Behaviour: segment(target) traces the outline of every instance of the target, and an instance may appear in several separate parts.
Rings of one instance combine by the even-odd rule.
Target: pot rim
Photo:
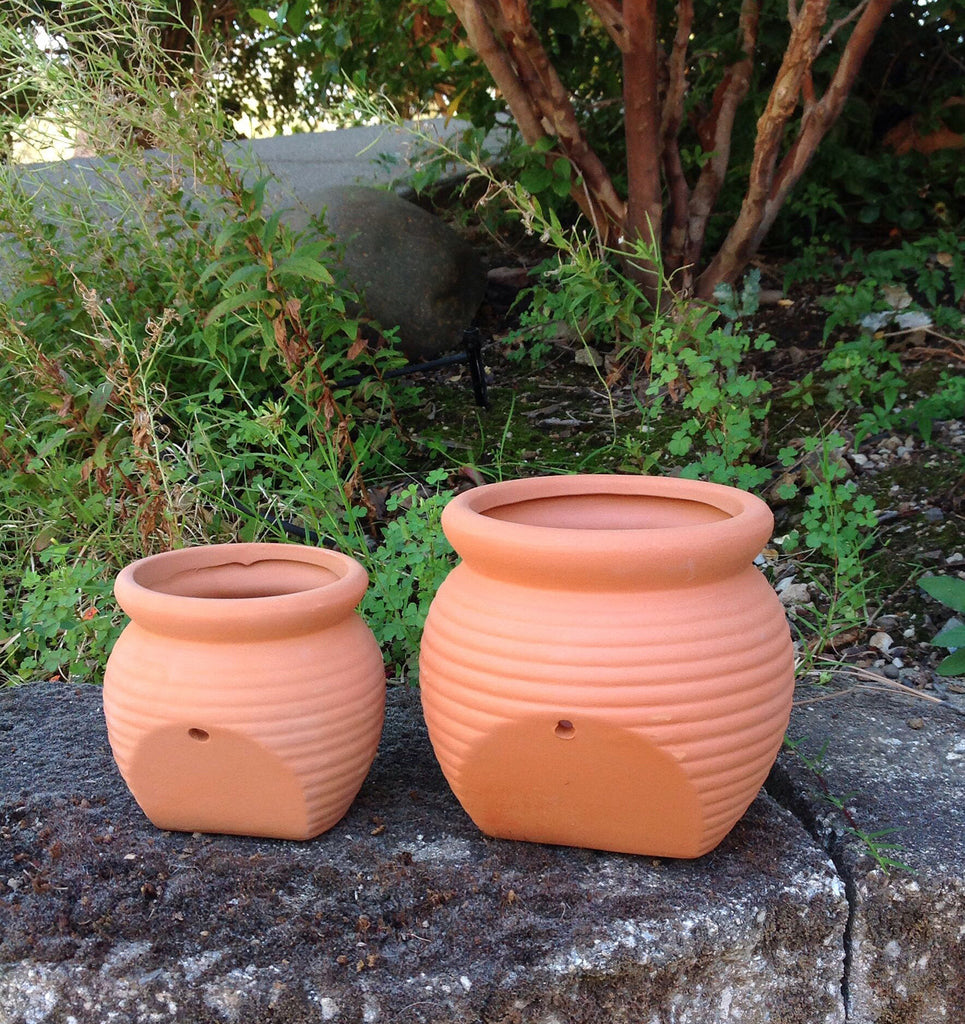
[[[286,543],[254,542],[189,546],[148,556],[126,565],[115,578],[114,593],[119,605],[139,626],[168,635],[215,636],[219,639],[261,638],[282,630],[292,633],[310,629],[352,613],[368,586],[368,575],[360,563],[346,554],[318,547]],[[179,573],[238,565],[249,567],[267,561],[316,566],[334,574],[335,578],[313,586],[285,593],[240,597],[195,596],[168,593],[157,586]]]
[[[739,488],[697,480],[647,475],[577,474],[553,476],[537,476],[483,485],[458,494],[444,509],[441,522],[447,537],[464,560],[481,571],[507,579],[524,577],[535,584],[557,582],[561,576],[579,576],[583,586],[618,586],[645,573],[652,585],[675,584],[728,574],[748,566],[767,542],[773,529],[773,516],[765,501]],[[671,499],[706,506],[724,515],[716,521],[634,528],[556,526],[517,522],[489,515],[495,509],[536,500],[592,495]]]

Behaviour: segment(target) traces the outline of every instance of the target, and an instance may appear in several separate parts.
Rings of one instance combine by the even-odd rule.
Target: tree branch
[[[524,141],[531,145],[547,134],[542,125],[540,117],[531,98],[522,86],[506,52],[496,38],[483,7],[492,8],[490,0],[449,0],[450,5],[465,28],[469,43],[489,70],[497,87],[502,94],[521,131]]]
[[[812,66],[820,31],[826,19],[829,0],[803,0],[782,61],[763,112],[759,119],[747,190],[739,214],[718,252],[698,280],[697,295],[708,298],[718,283],[734,278],[754,250],[754,240],[758,233],[773,183],[774,171],[787,123],[798,104],[804,78]]]
[[[822,98],[805,110],[798,136],[781,162],[770,190],[762,219],[752,243],[755,250],[762,242],[791,190],[805,171],[823,137],[839,116],[877,31],[894,4],[894,0],[877,0],[874,4],[862,3],[863,13],[847,42],[835,72]]]
[[[618,6],[610,0],[587,0],[589,5],[599,18],[605,29],[621,51],[625,53],[629,46],[629,39],[622,12]]]
[[[846,15],[833,23],[829,30],[821,40],[817,46],[816,55],[820,53],[830,43],[837,32],[856,18],[857,18],[868,5],[871,0],[861,0],[861,2]]]
[[[694,17],[694,9],[693,0],[677,0],[677,29],[667,65],[668,82],[664,100],[661,127],[661,135],[664,140],[677,135],[683,118],[684,100],[687,88],[687,55]]]
[[[566,156],[583,180],[583,186],[575,182],[570,194],[593,224],[603,244],[613,245],[620,233],[627,206],[616,192],[608,173],[597,155],[590,147],[580,126],[568,94],[531,23],[527,0],[450,0],[450,4],[464,26],[472,46],[483,60],[516,119],[525,140],[529,145],[545,137],[555,138],[560,152]]]
[[[744,57],[728,69],[715,93],[712,114],[700,128],[701,143],[709,157],[702,170],[691,196],[687,241],[683,256],[683,263],[696,265],[702,251],[707,225],[728,169],[732,135],[737,110],[749,91],[757,40],[760,11],[758,0],[743,0],[740,16],[740,25]]]
[[[678,137],[684,113],[684,101],[687,89],[687,56],[694,17],[694,0],[677,0],[677,29],[667,65],[667,86],[664,100],[660,132],[663,157],[663,169],[669,195],[670,223],[666,236],[663,256],[665,268],[672,272],[681,266],[686,242],[690,193],[679,151]]]

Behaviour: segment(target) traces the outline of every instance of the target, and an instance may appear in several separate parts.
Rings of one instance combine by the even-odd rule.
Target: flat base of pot
[[[467,751],[456,793],[466,811],[482,831],[492,837],[641,855],[680,858],[699,857],[718,844],[724,833],[707,823],[695,787],[675,760],[640,734],[588,718],[558,719],[542,715],[498,726]]]
[[[138,744],[125,779],[140,807],[155,826],[164,830],[242,835],[298,840],[310,839],[331,827],[344,815],[350,801],[322,817],[310,817],[304,786],[288,765],[268,748],[242,733],[222,727],[193,727],[182,725],[165,725],[152,730]]]

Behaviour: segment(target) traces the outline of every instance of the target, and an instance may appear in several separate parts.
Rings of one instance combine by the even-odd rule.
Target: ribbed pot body
[[[109,657],[104,684],[104,708],[112,750],[121,774],[144,812],[158,828],[306,839],[329,829],[344,815],[360,788],[376,754],[384,717],[385,677],[381,653],[373,635],[354,610],[368,583],[363,567],[347,556],[322,549],[283,544],[231,544],[183,549],[146,558],[123,569],[115,584],[116,599],[131,618]]]
[[[787,727],[793,691],[793,652],[783,607],[753,562],[771,532],[773,519],[764,502],[738,489],[678,479],[603,475],[535,478],[479,487],[455,498],[443,513],[443,528],[462,560],[445,581],[431,606],[422,641],[420,675],[424,713],[436,756],[456,796],[481,830],[492,836],[667,857],[696,857],[714,848],[745,812],[770,770]]]

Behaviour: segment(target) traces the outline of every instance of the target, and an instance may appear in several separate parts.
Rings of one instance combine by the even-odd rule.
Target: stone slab
[[[844,886],[832,863],[790,812],[763,793],[717,851],[695,862],[670,861],[487,839],[467,819],[440,775],[425,733],[416,692],[391,688],[383,741],[374,768],[346,819],[319,839],[302,843],[159,832],[147,822],[124,787],[110,758],[98,687],[43,683],[0,691],[0,1018],[1,1024],[140,1024],[144,1022],[330,1022],[350,1024],[712,1024],[716,1022],[834,1024],[845,1020],[842,990],[848,905]]]
[[[796,755],[782,754],[767,786],[803,821],[830,854],[846,884],[851,910],[847,935],[848,958],[844,989],[849,1021],[859,1024],[955,1024],[965,1021],[965,714],[945,702],[931,702],[926,694],[900,694],[881,688],[855,688],[855,679],[842,678],[829,687],[800,688],[788,734],[809,761],[820,766],[816,773]],[[896,844],[897,849],[881,849],[881,855],[909,867],[883,870],[856,832],[880,833],[879,842]]]

